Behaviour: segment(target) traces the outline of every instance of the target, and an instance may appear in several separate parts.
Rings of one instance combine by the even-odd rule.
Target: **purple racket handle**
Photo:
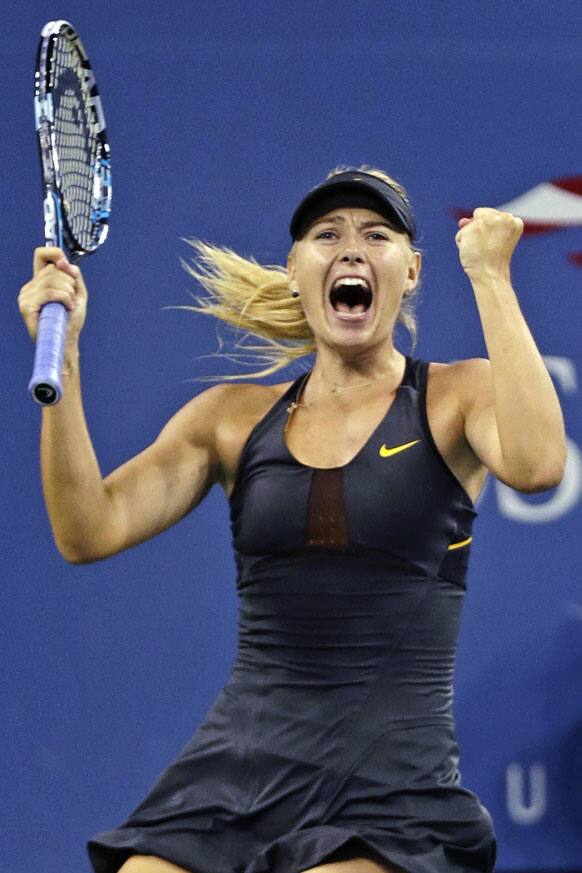
[[[62,395],[61,374],[69,312],[63,304],[56,302],[45,304],[40,311],[33,374],[28,388],[36,402],[44,406],[54,405],[59,401]]]

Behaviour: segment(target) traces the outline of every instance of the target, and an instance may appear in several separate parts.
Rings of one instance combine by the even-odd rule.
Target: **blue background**
[[[329,2],[299,0],[55,3],[33,0],[24,4],[5,3],[2,33],[3,293],[3,442],[2,733],[3,763],[0,868],[11,873],[89,871],[84,840],[124,819],[198,726],[230,671],[235,650],[237,607],[226,500],[216,487],[197,511],[158,538],[102,563],[72,567],[61,558],[54,545],[42,498],[38,454],[40,411],[26,393],[34,352],[16,307],[18,288],[29,278],[32,248],[42,242],[40,182],[32,109],[32,76],[38,33],[48,18],[69,18],[84,38],[103,97],[113,156],[114,204],[110,240],[83,268],[90,294],[88,319],[81,340],[83,385],[87,419],[103,476],[150,443],[173,413],[205,386],[190,379],[222,369],[209,355],[218,347],[212,321],[164,306],[189,303],[193,286],[178,262],[189,253],[181,237],[201,237],[267,263],[285,263],[288,219],[299,198],[338,163],[381,166],[408,187],[422,233],[424,264],[418,357],[447,361],[486,353],[471,289],[457,259],[453,210],[504,204],[541,182],[580,173],[581,16],[579,2]],[[499,870],[582,870],[582,632],[581,555],[580,270],[567,257],[582,248],[582,229],[575,227],[522,239],[513,260],[513,281],[539,347],[570,379],[556,378],[571,443],[567,477],[558,490],[530,497],[509,493],[491,480],[480,503],[458,661],[455,704],[464,784],[476,792],[493,815],[499,842]]]

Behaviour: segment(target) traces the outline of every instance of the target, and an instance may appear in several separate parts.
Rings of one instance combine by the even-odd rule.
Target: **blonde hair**
[[[245,259],[227,247],[221,247],[199,240],[186,240],[198,255],[192,263],[182,262],[185,269],[208,293],[207,298],[192,295],[196,305],[168,307],[188,310],[211,316],[241,332],[242,336],[234,342],[234,352],[221,352],[223,343],[219,336],[219,350],[212,355],[251,366],[253,361],[264,365],[262,370],[246,374],[198,377],[200,381],[232,380],[264,377],[275,373],[298,359],[314,352],[316,348],[314,336],[297,299],[292,297],[286,268],[279,265],[261,265],[253,258]],[[410,333],[413,349],[416,345],[417,327],[415,313],[416,291],[404,299],[397,319]],[[357,170],[377,176],[394,188],[410,207],[407,191],[395,180],[382,171],[362,164]],[[350,168],[339,166],[328,174],[329,178]],[[249,343],[249,338],[260,343]]]

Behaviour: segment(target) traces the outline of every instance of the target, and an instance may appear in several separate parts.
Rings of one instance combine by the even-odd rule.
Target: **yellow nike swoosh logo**
[[[471,537],[459,542],[448,545],[448,550],[454,550],[462,548],[468,545],[472,542],[472,537]]]
[[[390,457],[403,451],[415,445],[421,441],[418,439],[392,448],[388,447],[384,444],[380,447],[379,452],[380,456],[384,458]]]

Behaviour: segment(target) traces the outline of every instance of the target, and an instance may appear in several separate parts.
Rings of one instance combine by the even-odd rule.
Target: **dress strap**
[[[249,460],[251,456],[261,450],[260,446],[262,441],[282,443],[280,422],[284,415],[288,419],[288,409],[295,399],[305,374],[301,374],[275,402],[255,424],[242,447],[230,501],[232,505],[236,494],[238,499],[239,486],[244,478]]]
[[[433,441],[432,436],[428,422],[427,407],[427,392],[429,363],[418,359],[408,359],[410,377],[407,384],[418,393],[418,409],[422,425],[429,439],[431,446],[433,445]]]
[[[406,356],[406,362],[404,375],[402,385],[410,387],[417,391],[424,396],[426,393],[426,389],[428,373],[428,365],[426,362]]]

